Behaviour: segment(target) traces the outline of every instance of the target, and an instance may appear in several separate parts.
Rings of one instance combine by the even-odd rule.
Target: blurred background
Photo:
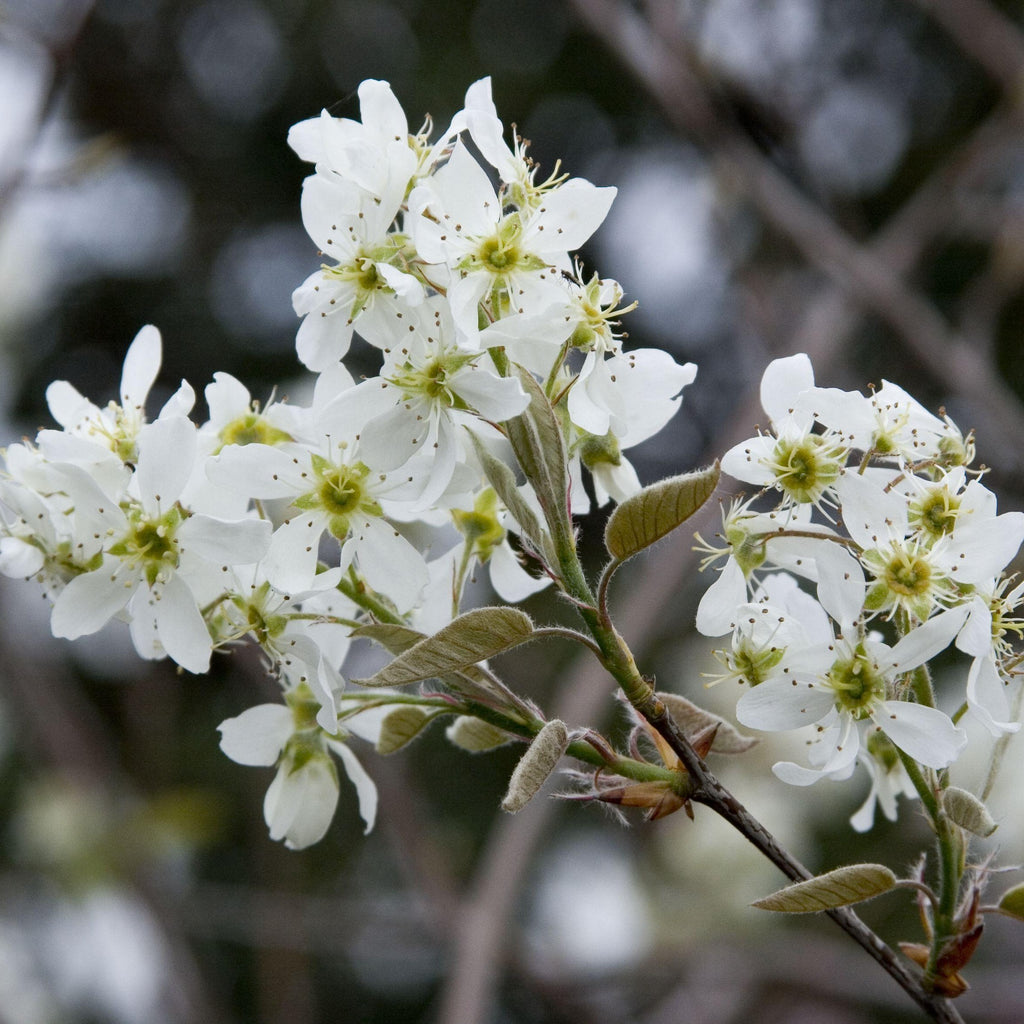
[[[289,293],[319,262],[298,218],[303,166],[284,142],[289,125],[321,111],[357,118],[356,86],[365,77],[389,79],[416,130],[426,112],[444,126],[473,80],[491,74],[498,113],[531,140],[536,160],[620,189],[609,218],[586,252],[588,267],[619,280],[640,306],[628,321],[631,346],[661,346],[701,367],[676,420],[635,459],[646,482],[709,461],[762,420],[755,387],[769,358],[809,351],[820,383],[852,389],[890,378],[978,433],[978,452],[1004,508],[1024,506],[1024,12],[1011,0],[113,0],[6,0],[0,4],[0,423],[11,440],[49,423],[43,389],[60,377],[101,403],[114,396],[125,349],[143,323],[160,326],[166,353],[154,405],[186,376],[199,392],[216,369],[234,373],[258,396],[301,392]],[[49,639],[47,606],[28,586],[3,581],[0,645],[0,1020],[6,1024],[311,1022],[473,1024],[668,1024],[908,1022],[921,1019],[902,992],[828,921],[771,919],[747,905],[783,880],[706,812],[623,829],[595,808],[539,800],[513,819],[496,810],[519,749],[472,757],[447,747],[439,729],[392,759],[358,751],[382,790],[379,826],[364,839],[351,791],[320,846],[294,854],[267,839],[261,800],[271,773],[232,764],[217,749],[217,723],[274,694],[251,653],[218,659],[209,678],[139,661],[116,630],[72,646]],[[846,822],[866,794],[866,781],[792,791],[769,773],[785,746],[769,742],[718,769],[744,802],[813,870],[866,859],[905,870],[929,841],[913,807],[861,837]],[[690,624],[702,584],[683,530],[615,584],[620,627],[660,685],[729,711],[737,693],[700,686],[713,661]],[[605,681],[558,644],[505,661],[506,678],[559,718],[622,732]],[[972,1024],[1024,1020],[1024,928],[991,918],[960,1005]],[[1014,743],[992,803],[1001,864],[1024,861],[1021,740]],[[901,895],[866,905],[863,916],[891,942],[921,938],[913,906]],[[566,613],[542,594],[529,609],[549,621]],[[957,765],[959,785],[976,784],[985,764]],[[598,516],[582,532],[598,556]],[[713,533],[717,507],[697,525]]]

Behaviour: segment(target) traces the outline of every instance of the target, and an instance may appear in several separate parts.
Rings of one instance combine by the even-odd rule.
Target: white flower
[[[270,538],[270,524],[257,520],[225,521],[185,508],[177,501],[195,469],[197,450],[196,430],[188,420],[170,416],[143,427],[137,436],[138,460],[130,491],[120,503],[99,491],[85,475],[65,468],[70,494],[80,508],[90,510],[103,527],[96,532],[105,539],[103,561],[99,567],[74,577],[55,600],[51,625],[55,636],[72,639],[95,632],[125,608],[129,613],[136,647],[144,657],[159,657],[166,653],[184,668],[197,673],[208,670],[212,641],[200,607],[220,590],[216,579],[232,565],[256,562],[262,557]]]
[[[416,507],[425,509],[436,503],[451,482],[457,464],[465,461],[465,434],[461,427],[480,419],[498,424],[520,414],[530,402],[517,377],[499,376],[488,354],[468,352],[456,346],[454,329],[446,305],[433,300],[407,312],[396,326],[395,339],[385,350],[385,361],[378,377],[360,384],[354,393],[343,393],[321,411],[323,423],[341,416],[344,422],[351,422],[355,408],[359,410],[360,457],[374,469],[393,471],[420,453],[429,457],[429,475]]]
[[[892,743],[920,763],[933,768],[945,768],[956,759],[966,743],[966,734],[938,709],[895,698],[895,679],[933,658],[953,641],[966,616],[965,610],[955,609],[943,612],[910,631],[893,648],[870,638],[836,637],[834,642],[820,642],[802,651],[787,651],[784,671],[751,689],[738,701],[736,717],[746,725],[768,731],[789,730],[816,723],[820,734],[812,749],[812,769],[783,761],[773,769],[782,780],[802,786],[852,766],[861,747],[860,723],[870,720]]]
[[[125,463],[135,460],[137,437],[146,420],[145,408],[149,393],[159,371],[162,357],[161,335],[156,327],[148,324],[139,331],[126,353],[119,390],[120,404],[112,402],[102,409],[83,396],[67,381],[55,381],[48,386],[46,396],[51,414],[67,433],[87,440],[113,452]],[[165,404],[158,417],[188,415],[194,402],[194,393],[186,381],[182,381],[178,390]]]
[[[297,687],[286,694],[287,705],[271,704],[258,705],[220,724],[221,748],[236,763],[255,766],[278,766],[264,801],[264,815],[272,840],[283,840],[291,849],[302,849],[319,841],[327,831],[335,811],[339,794],[338,774],[331,753],[338,756],[357,792],[360,812],[367,834],[374,826],[377,804],[376,787],[356,757],[343,741],[327,737],[315,724],[316,705],[307,688]]]
[[[569,270],[568,253],[580,247],[604,220],[616,191],[576,179],[545,194],[544,204],[532,213],[522,210],[506,211],[487,175],[459,140],[447,164],[413,190],[409,200],[409,229],[421,260],[446,267],[452,276],[446,293],[461,343],[472,350],[479,347],[479,305],[484,302],[494,320],[510,313],[538,313],[554,305],[564,307],[567,293],[560,279],[560,270]]]
[[[773,433],[759,435],[732,447],[721,459],[721,469],[737,479],[782,491],[785,504],[818,504],[831,496],[832,489],[843,474],[849,447],[838,434],[814,432],[814,417],[800,406],[800,397],[814,386],[813,370],[807,355],[799,354],[770,362],[764,373],[760,389],[762,405],[771,418]]]
[[[304,318],[296,338],[298,356],[310,370],[321,371],[347,355],[354,327],[358,326],[360,334],[373,344],[386,344],[391,335],[390,325],[396,315],[424,299],[423,285],[402,267],[405,236],[391,231],[404,192],[385,202],[365,192],[353,199],[342,186],[315,174],[304,182],[301,207],[304,227],[325,255],[336,261],[315,271],[292,293],[295,312]],[[356,205],[349,210],[350,200]]]
[[[389,596],[402,612],[414,606],[429,577],[422,556],[388,521],[389,501],[411,503],[421,494],[429,467],[421,465],[390,474],[372,471],[359,457],[358,444],[343,440],[345,433],[324,434],[318,446],[229,445],[210,461],[210,472],[222,484],[258,498],[287,498],[291,503],[289,517],[274,531],[263,565],[267,580],[286,593],[323,589],[318,576],[319,544],[325,531],[340,544],[339,569],[343,573],[353,562],[374,589]],[[338,576],[332,575],[327,585],[334,585]]]

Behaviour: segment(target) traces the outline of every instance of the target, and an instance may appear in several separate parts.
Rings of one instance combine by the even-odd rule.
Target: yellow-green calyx
[[[502,543],[506,534],[498,516],[499,508],[497,496],[492,488],[486,487],[478,496],[471,511],[452,509],[452,515],[456,526],[465,537],[467,549],[482,563],[486,563],[495,549]]]
[[[960,499],[944,486],[939,485],[929,489],[921,496],[912,500],[908,507],[908,521],[910,526],[930,542],[953,531],[958,517]]]
[[[512,272],[541,270],[547,265],[543,260],[522,248],[523,225],[519,213],[512,213],[502,219],[492,235],[479,240],[476,249],[461,260],[457,268],[462,271],[485,270],[502,281]]]
[[[247,630],[261,647],[266,648],[284,632],[288,622],[288,617],[274,612],[268,606],[271,596],[270,583],[264,582],[246,599],[239,595],[232,596],[232,602],[242,613]]]
[[[833,440],[821,435],[808,434],[797,438],[779,438],[766,464],[774,475],[776,485],[794,502],[800,504],[815,503],[819,501],[826,489],[837,481],[844,468],[847,450]]]
[[[745,682],[752,686],[760,684],[770,676],[771,672],[783,659],[786,648],[758,648],[742,640],[732,652],[730,663],[732,673],[741,682]]]
[[[866,593],[864,605],[868,611],[892,611],[901,607],[920,620],[928,619],[936,602],[952,599],[955,595],[955,590],[943,572],[929,559],[927,550],[921,543],[896,543],[882,549],[873,549],[864,553],[863,560],[876,578]]]
[[[179,561],[179,551],[175,536],[178,528],[185,519],[185,513],[176,505],[158,517],[149,517],[139,505],[133,505],[125,509],[129,526],[128,532],[117,542],[109,548],[109,553],[138,568],[150,586],[166,576],[167,571],[177,568]]]
[[[583,287],[576,304],[577,310],[581,315],[569,340],[569,346],[586,351],[596,348],[607,351],[615,348],[617,336],[614,330],[618,325],[617,318],[635,309],[637,301],[621,307],[617,305],[622,299],[621,287],[615,286],[611,302],[601,306],[601,292],[605,283],[595,275]]]
[[[867,738],[867,749],[872,756],[884,769],[888,773],[896,769],[900,762],[898,751],[895,746],[882,731],[870,731]]]
[[[305,683],[300,683],[285,693],[284,699],[292,714],[295,732],[319,731],[317,720],[320,705],[314,696],[310,687]]]
[[[353,518],[357,516],[379,517],[383,514],[379,505],[370,494],[366,483],[371,471],[364,463],[358,461],[350,465],[337,465],[314,453],[311,458],[315,485],[315,489],[294,500],[295,507],[308,511],[317,510],[327,514],[329,532],[338,539],[344,540],[350,533]]]
[[[887,697],[887,687],[885,678],[869,659],[862,645],[858,645],[851,657],[838,659],[825,676],[827,684],[835,693],[837,707],[859,720],[869,717],[873,708]]]
[[[600,465],[610,465],[617,466],[621,464],[621,451],[618,439],[610,432],[603,436],[585,434],[577,446],[583,465],[591,470]]]
[[[749,532],[741,525],[726,526],[725,538],[730,548],[733,557],[746,578],[763,564],[766,558],[766,544],[760,533]]]
[[[257,411],[253,410],[227,423],[218,434],[222,445],[244,445],[256,443],[274,446],[294,439],[288,433],[272,425]]]
[[[451,388],[450,378],[457,372],[476,358],[476,354],[451,351],[438,353],[418,368],[409,362],[402,364],[388,380],[402,392],[403,399],[422,397],[450,408],[467,409],[467,405]]]

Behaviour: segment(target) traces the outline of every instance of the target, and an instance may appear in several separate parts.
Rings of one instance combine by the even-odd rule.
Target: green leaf
[[[503,810],[509,813],[517,813],[531,800],[551,774],[567,748],[569,742],[567,726],[557,719],[547,722],[539,732],[518,763],[510,779],[508,790],[501,804]]]
[[[666,479],[647,487],[618,505],[609,518],[605,533],[605,543],[610,554],[619,562],[624,561],[666,536],[693,515],[708,499],[716,487],[720,474],[718,462],[708,469]]]
[[[526,614],[513,607],[486,607],[471,611],[457,618],[434,635],[422,639],[402,652],[389,664],[369,678],[354,681],[365,686],[400,686],[430,678],[438,678],[467,668],[529,640],[534,630],[532,622]]]
[[[437,712],[429,712],[415,705],[398,705],[391,710],[382,721],[380,733],[376,745],[376,752],[382,755],[388,755],[399,751],[419,735],[428,724],[437,716]]]
[[[893,872],[884,865],[872,864],[861,864],[843,867],[808,880],[787,887],[751,904],[760,909],[786,913],[814,913],[868,900],[894,888],[897,880]]]
[[[515,369],[526,392],[530,397],[530,404],[522,414],[506,422],[505,428],[517,460],[533,490],[543,511],[549,528],[554,536],[571,542],[572,532],[568,514],[568,500],[569,478],[565,441],[556,415],[545,393],[529,371],[516,364]]]
[[[1024,883],[1020,883],[1004,893],[997,906],[1001,912],[1024,922]]]
[[[507,744],[515,738],[497,727],[476,717],[465,715],[459,717],[444,731],[449,741],[467,752],[476,753],[488,751]]]
[[[717,728],[710,750],[716,753],[736,754],[746,752],[759,742],[758,738],[743,734],[726,720],[694,704],[680,695],[661,692],[655,694],[663,701],[671,714],[673,719],[686,736],[690,738],[708,729]]]
[[[400,624],[378,623],[371,623],[359,627],[352,631],[352,636],[371,639],[382,646],[392,654],[401,654],[422,640],[426,638],[426,634]]]
[[[982,837],[990,836],[998,826],[983,802],[973,794],[958,787],[950,786],[942,793],[942,806],[948,817],[958,826],[975,835]]]
[[[519,491],[514,473],[510,467],[491,453],[471,430],[470,435],[487,479],[520,528],[522,537],[536,553],[542,556],[549,566],[556,564],[549,549],[550,545],[549,538],[534,511]]]

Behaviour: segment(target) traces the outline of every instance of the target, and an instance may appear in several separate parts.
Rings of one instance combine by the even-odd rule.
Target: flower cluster
[[[702,597],[697,626],[708,636],[731,634],[731,646],[721,654],[726,676],[750,685],[735,709],[741,723],[767,731],[812,727],[807,766],[787,761],[774,765],[776,776],[795,785],[809,785],[821,778],[846,779],[860,762],[872,777],[871,793],[852,821],[859,830],[870,827],[876,803],[893,819],[897,794],[912,794],[904,759],[938,770],[953,764],[967,743],[960,717],[974,718],[995,736],[1018,729],[1007,696],[1017,664],[1009,642],[1024,626],[1016,612],[1024,592],[1003,574],[1024,539],[1024,513],[996,513],[996,499],[971,468],[973,445],[949,419],[934,416],[898,387],[888,382],[869,395],[817,387],[806,355],[776,360],[766,370],[761,387],[762,403],[771,420],[771,430],[735,446],[721,459],[724,472],[779,496],[771,512],[755,511],[756,498],[734,503],[725,513],[722,546],[704,545],[708,563],[726,559],[719,576]],[[952,646],[971,659],[957,712],[951,717],[937,706],[926,663]]]
[[[191,419],[195,393],[186,382],[151,420],[145,406],[161,362],[161,339],[155,327],[144,327],[127,352],[118,402],[99,408],[66,382],[51,384],[47,401],[60,428],[6,448],[0,483],[0,573],[40,580],[53,604],[52,632],[68,639],[96,632],[113,619],[125,620],[142,657],[169,657],[189,672],[207,671],[212,653],[246,639],[258,644],[282,687],[282,704],[254,707],[222,725],[222,748],[238,763],[278,766],[264,809],[272,835],[298,847],[318,840],[330,821],[338,795],[337,756],[356,785],[368,828],[376,806],[372,785],[345,744],[349,731],[366,732],[342,674],[353,629],[373,618],[432,633],[458,613],[465,583],[481,565],[502,598],[518,601],[548,584],[551,573],[524,537],[523,525],[496,495],[480,459],[508,459],[507,423],[527,409],[522,367],[556,411],[570,470],[564,497],[574,513],[590,506],[584,467],[597,503],[623,499],[641,487],[624,451],[662,429],[697,371],[656,350],[622,351],[618,318],[630,309],[617,282],[585,275],[576,252],[603,222],[616,191],[556,172],[542,181],[521,140],[508,145],[485,78],[468,89],[464,108],[435,140],[429,120],[415,135],[387,82],[365,81],[359,89],[361,122],[324,114],[293,126],[288,143],[314,170],[303,185],[301,209],[304,227],[321,251],[322,264],[294,291],[299,359],[316,377],[309,406],[254,401],[243,384],[222,372],[206,387],[207,421]],[[356,382],[343,363],[356,334],[380,358],[376,375]],[[517,508],[537,505],[529,485],[520,483]]]

